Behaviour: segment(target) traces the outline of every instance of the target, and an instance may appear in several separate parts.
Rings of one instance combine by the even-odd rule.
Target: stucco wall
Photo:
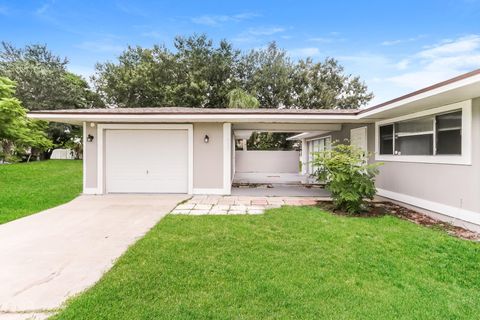
[[[235,160],[236,172],[282,173],[299,173],[299,151],[235,151]]]
[[[84,157],[83,161],[85,162],[85,188],[97,188],[97,127],[90,127],[90,123],[87,123],[85,136],[91,134],[94,138],[92,142],[86,142],[84,146]]]
[[[193,187],[201,189],[206,188],[212,188],[214,189],[223,188],[223,124],[219,123],[196,123],[193,127],[193,146],[194,150],[193,169]],[[85,148],[86,159],[84,159],[86,168],[85,173],[85,188],[97,188],[97,125],[92,128],[87,122],[86,133],[94,136],[94,141],[86,143]],[[209,143],[204,142],[205,134],[209,136]]]
[[[340,131],[333,131],[329,133],[306,139],[308,140],[330,136],[332,143],[350,143],[350,130],[353,129],[363,127],[367,127],[367,147],[368,151],[371,155],[368,162],[374,162],[374,156],[373,156],[375,149],[375,124],[356,123],[358,124],[342,124],[342,127]],[[308,149],[308,145],[306,143],[304,147]],[[311,152],[310,150],[306,150],[307,154]]]
[[[193,150],[194,148],[193,182],[194,188],[223,188],[223,123],[195,123],[193,127]],[[209,143],[205,143],[204,140],[205,135],[209,135]]]
[[[473,100],[472,113],[472,165],[461,165],[418,163],[394,162],[384,162],[384,165],[380,167],[380,173],[377,179],[377,187],[386,190],[419,198],[480,213],[480,110],[480,99]]]

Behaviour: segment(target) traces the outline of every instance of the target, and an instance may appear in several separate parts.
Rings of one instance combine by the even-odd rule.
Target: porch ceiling
[[[317,131],[328,132],[333,131],[337,131],[341,130],[341,123],[319,123],[315,124],[309,123],[263,123],[251,122],[249,123],[232,123],[232,130],[237,131],[249,131],[272,132],[296,132]]]

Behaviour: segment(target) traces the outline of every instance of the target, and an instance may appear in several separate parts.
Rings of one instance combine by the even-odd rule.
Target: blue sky
[[[30,43],[45,43],[57,54],[68,57],[72,71],[87,77],[93,73],[95,63],[115,59],[127,45],[151,46],[156,43],[164,43],[170,47],[175,35],[188,35],[194,33],[206,33],[214,40],[225,38],[231,41],[235,47],[244,50],[263,47],[270,41],[275,41],[295,59],[311,56],[316,60],[322,60],[328,56],[336,58],[344,65],[348,73],[361,76],[376,96],[372,103],[378,103],[419,88],[480,67],[480,0],[434,1],[262,1],[123,1],[119,0],[103,1],[8,1],[0,0],[0,39],[21,46]]]

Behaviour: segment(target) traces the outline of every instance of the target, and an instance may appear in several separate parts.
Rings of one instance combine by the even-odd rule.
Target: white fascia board
[[[61,122],[153,122],[253,122],[274,123],[278,122],[289,123],[289,122],[312,123],[326,121],[340,121],[356,120],[358,116],[352,115],[319,115],[309,114],[297,115],[293,114],[283,115],[271,115],[259,114],[237,115],[222,114],[218,115],[196,114],[192,115],[176,114],[140,114],[136,115],[116,114],[101,115],[95,114],[40,114],[34,113],[27,116],[37,119]]]
[[[379,108],[374,109],[358,114],[358,119],[362,119],[374,116],[379,113],[393,109],[424,99],[450,91],[478,83],[480,82],[480,75],[475,75],[440,87],[420,93],[404,99],[391,103]],[[470,99],[473,97],[466,97],[460,100]]]

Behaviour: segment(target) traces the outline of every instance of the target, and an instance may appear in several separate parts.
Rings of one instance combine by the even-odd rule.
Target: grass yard
[[[7,165],[0,165],[0,224],[4,223],[56,206],[71,200],[81,193],[82,187],[82,162],[74,160],[51,160],[47,161],[15,164]]]
[[[167,216],[142,239],[129,249],[109,272],[90,290],[68,302],[67,307],[53,319],[305,319],[477,319],[480,312],[480,244],[454,238],[439,230],[430,229],[390,216],[375,218],[352,218],[332,215],[314,207],[282,207],[257,216]]]

